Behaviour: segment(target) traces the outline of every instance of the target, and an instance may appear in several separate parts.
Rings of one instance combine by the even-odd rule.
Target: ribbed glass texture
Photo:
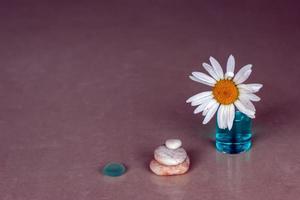
[[[217,122],[216,125],[216,146],[217,150],[224,153],[233,154],[244,152],[250,149],[252,144],[251,140],[252,134],[251,129],[252,123],[252,119],[248,117],[244,114],[238,111],[235,112],[235,117],[232,129],[230,131],[227,129],[221,129],[219,128]]]

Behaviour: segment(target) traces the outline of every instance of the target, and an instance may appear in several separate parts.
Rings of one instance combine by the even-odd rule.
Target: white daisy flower
[[[209,58],[211,64],[203,63],[203,67],[210,75],[200,72],[192,72],[192,76],[189,76],[192,80],[212,87],[212,90],[199,93],[189,98],[186,102],[198,107],[194,110],[194,114],[201,113],[205,116],[203,124],[207,124],[212,118],[217,111],[217,121],[219,128],[223,129],[227,128],[231,131],[235,115],[235,110],[236,108],[241,112],[251,118],[255,118],[255,108],[252,102],[260,101],[260,99],[255,93],[261,89],[263,85],[258,83],[250,84],[243,84],[249,77],[252,71],[252,65],[250,64],[243,66],[234,76],[235,60],[232,54],[228,57],[226,73],[224,74],[222,67],[216,59],[212,57]]]

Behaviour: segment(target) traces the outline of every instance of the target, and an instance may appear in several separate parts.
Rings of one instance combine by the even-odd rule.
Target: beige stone
[[[162,176],[178,175],[186,173],[189,169],[190,163],[189,157],[187,157],[185,161],[182,163],[177,165],[167,166],[169,165],[164,165],[160,163],[154,159],[150,162],[150,167],[151,171],[157,175]]]

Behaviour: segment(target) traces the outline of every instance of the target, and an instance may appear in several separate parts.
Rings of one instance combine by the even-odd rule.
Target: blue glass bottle
[[[230,131],[226,128],[227,129],[220,129],[216,123],[216,146],[217,150],[224,153],[233,154],[244,152],[250,149],[252,144],[251,140],[252,134],[251,129],[252,123],[252,119],[247,116],[244,114],[238,111],[236,111],[232,129]]]

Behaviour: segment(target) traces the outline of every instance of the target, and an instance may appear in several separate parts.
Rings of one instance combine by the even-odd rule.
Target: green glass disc
[[[109,164],[105,165],[102,171],[103,174],[107,176],[115,177],[123,175],[125,173],[126,169],[124,165],[120,163],[107,163]]]

